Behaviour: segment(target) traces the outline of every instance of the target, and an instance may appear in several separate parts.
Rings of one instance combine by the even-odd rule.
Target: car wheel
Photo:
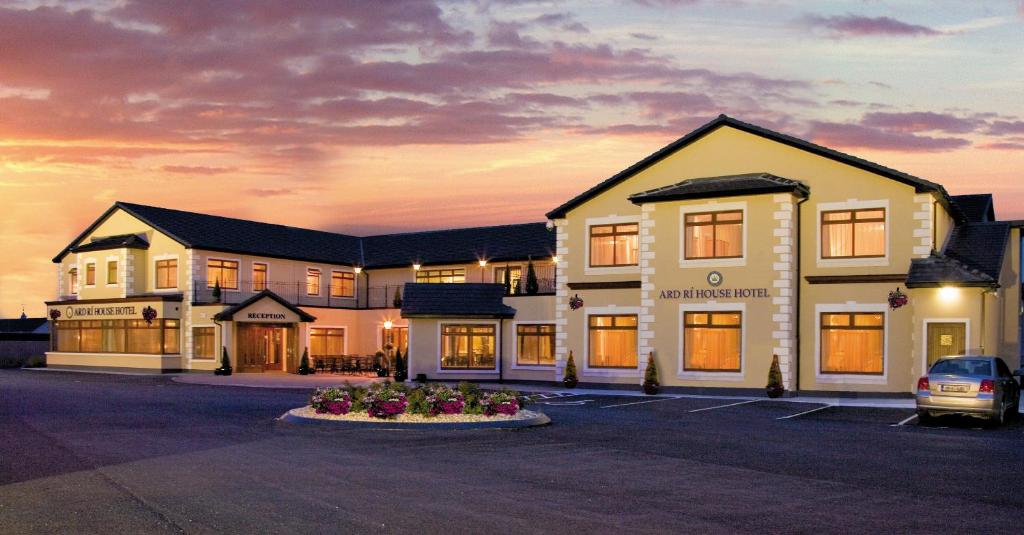
[[[990,427],[995,428],[1002,426],[1005,422],[1006,418],[1006,408],[1002,403],[996,413],[991,416],[988,422]]]

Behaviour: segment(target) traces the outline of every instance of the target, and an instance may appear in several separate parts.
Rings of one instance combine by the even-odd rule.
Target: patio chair
[[[321,357],[314,358],[314,369],[316,373],[322,373],[327,371],[327,363],[325,358]]]

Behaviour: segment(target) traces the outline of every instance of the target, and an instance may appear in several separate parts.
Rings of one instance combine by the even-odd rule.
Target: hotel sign
[[[287,319],[286,314],[282,313],[269,313],[249,312],[246,317],[251,320],[283,320]]]
[[[141,318],[141,309],[134,305],[130,306],[119,305],[107,306],[87,305],[73,306],[64,307],[63,313],[64,319],[101,318],[108,319]]]
[[[721,299],[758,299],[771,297],[768,288],[720,288],[724,281],[722,274],[717,271],[710,271],[705,279],[712,288],[701,288],[691,287],[687,289],[674,289],[660,290],[659,299],[702,299],[706,300]]]

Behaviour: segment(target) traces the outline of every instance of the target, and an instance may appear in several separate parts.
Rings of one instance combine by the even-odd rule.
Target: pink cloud
[[[808,14],[796,21],[801,25],[835,38],[875,36],[918,36],[937,35],[943,33],[927,26],[908,23],[888,17],[870,17],[851,14],[832,16],[827,16]]]
[[[817,143],[834,148],[862,148],[906,152],[939,152],[955,150],[969,146],[970,142],[966,139],[953,137],[932,137],[903,132],[883,130],[858,124],[825,122],[812,122],[807,137]]]
[[[987,133],[993,135],[1009,135],[1024,134],[1024,121],[1018,120],[1012,121],[998,120],[992,122],[988,128]]]
[[[968,133],[977,130],[985,122],[975,118],[958,117],[951,114],[928,112],[872,112],[864,115],[860,123],[864,126],[883,129],[896,132],[906,132],[938,131],[950,133]]]

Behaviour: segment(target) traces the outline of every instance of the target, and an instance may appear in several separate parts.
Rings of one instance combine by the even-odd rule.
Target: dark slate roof
[[[404,287],[401,311],[402,317],[450,317],[473,318],[513,318],[517,310],[503,303],[504,285],[477,283],[406,283]]]
[[[418,261],[424,265],[474,262],[480,259],[495,261],[522,260],[532,256],[539,258],[553,256],[555,248],[555,235],[544,222],[394,234],[361,237],[150,206],[121,202],[117,202],[53,259],[57,263],[67,254],[91,245],[73,246],[91,232],[115,210],[121,209],[143,221],[187,247],[231,253],[346,265],[357,265],[373,268],[406,266]]]
[[[981,222],[995,221],[993,201],[992,194],[979,194],[957,195],[951,197],[953,202],[958,208],[964,216],[968,222],[976,223]]]
[[[555,233],[547,228],[546,222],[519,224],[372,236],[363,239],[364,258],[366,267],[371,268],[407,266],[415,262],[425,265],[436,265],[474,262],[483,259],[493,262],[520,260],[530,257],[542,258],[553,256],[555,249]]]
[[[630,195],[629,200],[636,204],[651,202],[761,194],[791,192],[806,198],[810,189],[801,182],[766,173],[750,173],[745,174],[687,179],[675,184]]]
[[[1004,256],[1008,242],[1010,225],[1005,222],[988,222],[984,223],[969,223],[955,226],[943,250],[944,255],[957,260],[966,265],[984,273],[996,281],[999,280]]]
[[[76,253],[80,252],[126,248],[145,249],[149,249],[149,243],[145,238],[135,234],[126,234],[124,235],[119,235],[92,239],[89,243],[82,244],[71,248],[70,251]]]
[[[972,268],[953,258],[934,252],[927,258],[912,259],[911,265],[906,284],[908,288],[935,287],[946,285],[989,287],[996,285],[996,281],[988,275],[976,269]]]
[[[47,318],[18,318],[14,319],[0,319],[0,333],[18,333],[49,332]]]
[[[231,306],[214,315],[214,319],[218,321],[229,321],[233,319],[234,314],[246,308],[256,302],[264,298],[272,299],[283,307],[293,312],[298,315],[301,321],[308,322],[314,322],[316,318],[292,304],[277,294],[270,290],[264,290],[237,304]]]
[[[962,217],[949,200],[949,195],[941,185],[850,155],[794,137],[767,129],[729,117],[723,114],[622,171],[576,196],[547,214],[548,219],[563,218],[569,211],[602,192],[655,164],[676,151],[700,139],[721,127],[727,126],[793,147],[895,180],[913,187],[918,193],[929,192],[939,193],[943,203],[954,215],[955,219],[962,220]]]

